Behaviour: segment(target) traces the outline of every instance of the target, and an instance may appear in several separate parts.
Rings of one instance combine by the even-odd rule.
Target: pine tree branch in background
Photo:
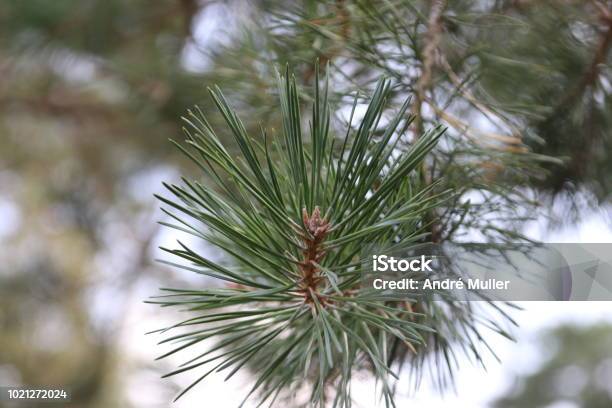
[[[597,79],[602,65],[605,62],[612,44],[612,10],[603,8],[599,3],[595,3],[600,5],[599,11],[600,13],[599,19],[604,23],[603,30],[600,34],[598,43],[594,50],[592,59],[589,65],[586,69],[581,79],[572,90],[561,99],[551,116],[554,117],[560,114],[577,100],[582,97],[587,88],[593,85]]]
[[[424,45],[419,56],[422,64],[420,74],[415,87],[415,100],[412,106],[412,113],[415,117],[414,127],[416,137],[424,133],[422,105],[427,99],[426,93],[430,90],[434,67],[442,30],[442,15],[446,5],[446,0],[435,0],[431,5],[427,25],[427,29],[423,39]],[[434,213],[433,209],[427,217],[427,222],[430,226],[431,238],[432,242],[439,242],[442,234],[438,217]],[[431,184],[431,173],[426,163],[423,163],[420,172],[422,180],[425,186]]]
[[[336,17],[331,21],[328,20],[324,21],[310,21],[311,24],[332,24],[339,26],[339,34],[332,48],[325,53],[317,57],[319,66],[327,67],[329,63],[341,53],[346,44],[351,33],[351,24],[350,13],[347,7],[345,0],[336,0],[335,5]],[[314,64],[308,68],[304,76],[304,83],[309,83],[312,79],[315,73],[316,68]]]
[[[416,116],[415,123],[416,135],[423,134],[422,113],[422,105],[426,98],[426,93],[430,90],[434,65],[442,31],[442,15],[446,5],[446,0],[434,0],[431,4],[429,15],[427,22],[427,29],[423,39],[424,45],[420,54],[421,65],[421,71],[415,87],[415,99],[412,108],[412,113]]]

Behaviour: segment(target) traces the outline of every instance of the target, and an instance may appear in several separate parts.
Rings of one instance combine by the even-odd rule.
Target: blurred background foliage
[[[508,201],[492,200],[467,216],[460,211],[441,215],[440,235],[455,233],[458,218],[466,229],[489,231],[487,239],[515,239],[526,213],[546,215],[549,207],[561,206],[561,219],[579,222],[579,212],[566,213],[580,202],[592,206],[609,204],[612,174],[610,121],[612,16],[610,1],[534,0],[381,1],[287,2],[273,1],[121,0],[2,0],[0,12],[0,383],[71,384],[74,407],[143,406],[128,396],[128,380],[136,372],[155,373],[166,368],[126,353],[124,320],[141,299],[154,292],[159,283],[186,279],[152,263],[154,248],[164,237],[153,221],[159,217],[152,196],[161,181],[194,171],[167,142],[168,137],[180,138],[180,116],[196,102],[215,120],[204,99],[206,86],[219,83],[254,135],[260,123],[278,128],[271,75],[275,65],[292,64],[302,85],[312,84],[314,59],[329,63],[338,106],[344,106],[349,91],[370,89],[381,74],[394,78],[397,99],[413,94],[412,112],[421,114],[413,133],[440,121],[450,127],[451,148],[439,150],[430,178],[444,172],[452,184],[468,191],[480,185]],[[159,382],[167,394],[174,392],[172,384]],[[564,160],[564,165],[542,159],[543,155]],[[336,113],[341,120],[346,116],[340,108]],[[482,215],[495,214],[495,222]]]
[[[560,326],[543,333],[536,345],[538,355],[543,356],[541,364],[532,372],[517,376],[513,385],[506,394],[493,403],[493,407],[504,408],[533,407],[533,408],[557,406],[601,408],[612,406],[612,350],[610,346],[612,339],[612,326],[605,324],[579,326]]]

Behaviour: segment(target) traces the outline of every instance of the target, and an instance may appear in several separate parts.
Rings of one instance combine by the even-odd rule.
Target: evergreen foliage
[[[541,203],[562,193],[586,192],[592,203],[610,202],[609,161],[611,112],[610,107],[612,13],[609,1],[516,1],[512,0],[482,1],[464,0],[448,1],[383,0],[379,1],[287,2],[266,1],[250,10],[262,27],[249,26],[249,30],[209,56],[217,69],[206,76],[236,90],[235,99],[266,100],[260,89],[269,75],[263,67],[275,62],[289,62],[296,67],[299,81],[308,85],[312,80],[314,58],[329,62],[334,72],[335,91],[341,99],[351,88],[370,89],[378,77],[384,75],[397,81],[393,91],[400,101],[407,95],[414,95],[411,112],[417,115],[417,125],[447,124],[449,137],[457,139],[451,157],[436,155],[438,165],[429,167],[431,172],[452,170],[454,177],[476,188],[491,181],[520,188]],[[515,197],[530,213],[538,209],[529,199]],[[486,223],[477,223],[488,209],[473,216],[474,228],[487,228]],[[556,158],[548,162],[529,152]],[[254,104],[259,111],[269,103]],[[497,204],[507,208],[515,204]]]
[[[406,140],[406,130],[415,118],[408,114],[409,100],[387,121],[383,111],[392,87],[388,80],[380,80],[358,125],[345,130],[343,137],[336,136],[331,121],[327,81],[321,90],[316,72],[313,106],[307,133],[303,132],[299,93],[294,78],[287,73],[278,80],[283,129],[271,137],[262,129],[262,144],[249,136],[239,118],[217,87],[209,92],[241,152],[239,159],[230,154],[199,108],[185,117],[187,141],[178,147],[197,164],[212,183],[183,179],[183,185],[166,185],[175,199],[161,198],[174,222],[165,225],[196,236],[227,254],[227,263],[215,262],[180,242],[180,249],[164,249],[184,262],[163,262],[222,281],[222,287],[211,289],[164,289],[168,292],[152,302],[167,306],[181,306],[192,312],[189,318],[162,331],[183,330],[162,341],[179,343],[163,358],[213,338],[217,345],[189,359],[169,376],[196,369],[204,373],[178,397],[214,372],[226,372],[229,379],[245,365],[254,371],[255,382],[247,397],[258,392],[261,402],[273,403],[277,397],[289,398],[311,383],[309,403],[322,407],[328,402],[341,407],[351,406],[350,381],[355,370],[369,370],[377,380],[386,406],[392,406],[400,367],[408,360],[413,373],[410,380],[417,384],[428,357],[432,357],[437,379],[442,386],[455,365],[455,346],[480,360],[481,322],[508,337],[492,318],[476,317],[469,303],[455,302],[449,298],[419,301],[384,299],[361,287],[363,245],[372,243],[384,248],[428,241],[431,237],[431,212],[453,197],[452,191],[436,192],[436,183],[423,183],[423,161],[446,131],[439,125],[414,140]],[[355,97],[349,123],[353,121],[359,99]],[[507,316],[499,306],[490,302],[491,310]]]

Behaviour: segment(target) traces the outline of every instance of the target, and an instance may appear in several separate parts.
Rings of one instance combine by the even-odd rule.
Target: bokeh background
[[[356,66],[345,53],[354,51],[346,37],[351,35],[339,18],[357,14],[356,6],[340,1],[323,7],[314,2],[159,0],[0,0],[0,385],[63,386],[72,390],[71,407],[168,407],[173,396],[198,373],[175,379],[159,379],[176,361],[153,361],[162,351],[156,344],[160,339],[144,333],[167,325],[176,313],[142,303],[162,286],[205,285],[205,280],[155,263],[161,245],[172,245],[176,235],[155,223],[163,218],[153,194],[162,190],[160,182],[177,180],[180,175],[197,172],[167,140],[181,138],[180,116],[195,103],[207,108],[206,87],[218,82],[236,102],[251,126],[275,120],[267,108],[275,104],[270,89],[272,65],[290,62],[308,84],[313,57],[330,60],[333,67]],[[451,40],[471,38],[474,48],[489,49],[485,55],[470,51],[469,58],[477,58],[479,96],[489,95],[503,106],[516,127],[533,136],[532,151],[557,157],[568,156],[565,167],[557,167],[533,184],[541,204],[537,219],[519,227],[530,238],[553,242],[612,242],[610,191],[612,182],[610,57],[612,17],[610,2],[450,1],[443,32]],[[612,407],[612,303],[549,303],[529,302],[517,316],[516,343],[494,337],[490,340],[502,363],[491,356],[485,358],[486,372],[475,362],[462,362],[454,389],[442,394],[426,382],[416,394],[400,393],[399,406],[532,407]],[[173,406],[237,407],[249,375],[241,374],[228,383],[214,376]],[[274,17],[291,8],[322,15],[330,22],[330,32],[280,30]],[[500,19],[462,31],[461,13],[494,15],[516,20],[520,27],[497,29]],[[375,406],[369,378],[361,378],[355,386],[359,407]],[[492,125],[465,112],[466,108],[444,118],[456,125],[458,116],[491,130]],[[355,79],[371,77],[371,71],[355,71]],[[407,67],[406,83],[418,76]],[[322,28],[324,18],[306,20]],[[427,2],[411,2],[425,8]],[[469,61],[466,55],[451,55]]]

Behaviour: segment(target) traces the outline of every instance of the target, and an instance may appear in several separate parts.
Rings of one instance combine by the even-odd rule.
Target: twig
[[[441,19],[443,11],[446,6],[446,0],[437,0],[432,3],[428,19],[427,30],[424,36],[424,45],[422,53],[422,67],[420,76],[416,84],[415,91],[415,99],[412,108],[412,112],[416,117],[414,122],[417,136],[423,133],[423,122],[421,116],[422,105],[425,100],[425,94],[430,87],[435,58],[435,54],[440,41],[440,35],[442,31]]]
[[[319,56],[319,66],[324,67],[342,52],[344,44],[347,42],[350,35],[351,28],[350,23],[350,15],[345,3],[345,0],[336,0],[336,8],[337,12],[335,17],[331,19],[325,19],[311,20],[310,23],[318,25],[331,24],[338,24],[340,27],[340,31],[339,36],[341,40],[336,44],[326,53]],[[315,72],[314,66],[310,66],[304,75],[305,82],[309,82],[312,78]]]
[[[414,116],[415,137],[422,135],[424,130],[422,116],[422,105],[426,98],[426,93],[431,86],[431,81],[434,65],[436,52],[438,48],[442,31],[442,23],[441,25],[442,14],[446,6],[446,0],[437,0],[432,3],[427,24],[427,31],[424,36],[424,46],[421,55],[422,67],[420,76],[415,87],[415,99],[411,109]],[[426,217],[426,224],[430,224],[431,238],[432,242],[438,242],[441,236],[440,225],[434,212]],[[421,169],[421,179],[426,186],[431,183],[426,167],[426,163],[424,162]]]

